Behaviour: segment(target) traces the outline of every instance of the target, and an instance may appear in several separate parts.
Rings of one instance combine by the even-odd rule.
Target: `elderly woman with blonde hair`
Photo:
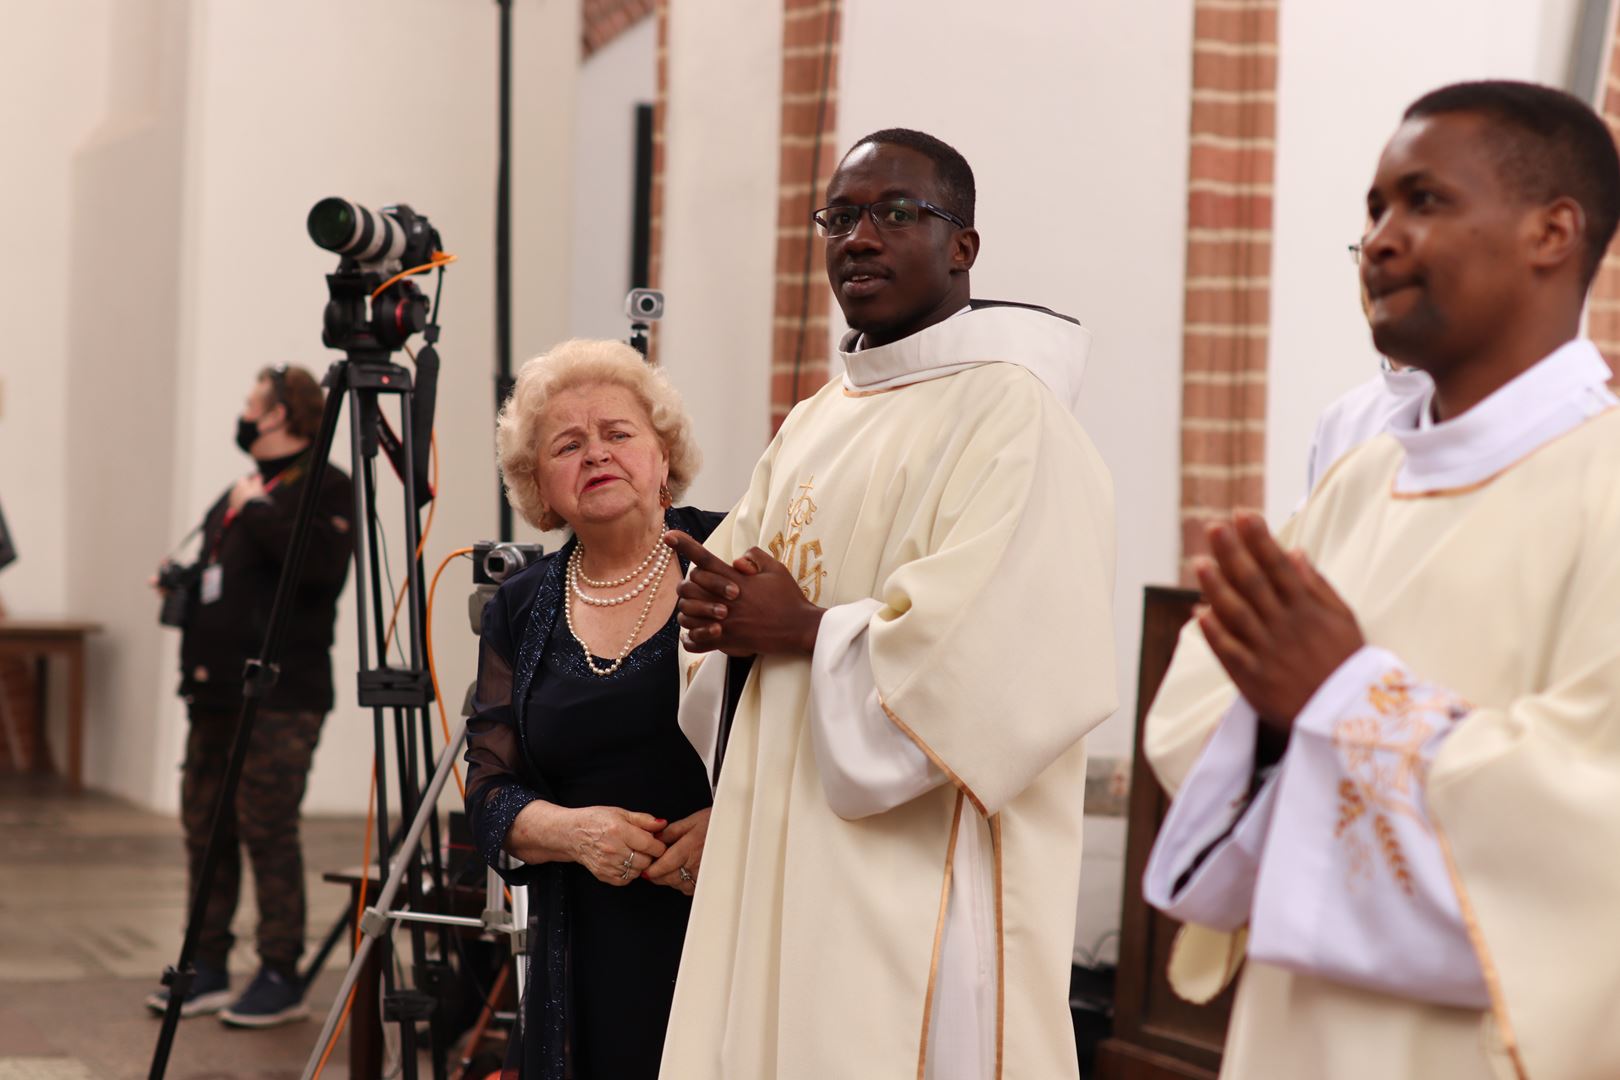
[[[504,582],[484,612],[475,711],[469,725],[467,808],[480,854],[512,883],[530,885],[531,914],[539,917],[539,940],[531,944],[530,977],[509,1063],[530,1079],[627,1080],[656,1077],[692,895],[698,879],[712,793],[702,762],[678,727],[676,587],[686,568],[660,538],[671,527],[705,538],[723,515],[673,505],[696,473],[698,455],[679,396],[666,379],[628,346],[612,341],[569,341],[524,365],[498,423],[498,452],[508,499],[529,523],[542,530],[566,529],[573,535],[562,547]]]

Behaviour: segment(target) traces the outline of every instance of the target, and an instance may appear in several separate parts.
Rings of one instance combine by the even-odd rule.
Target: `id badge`
[[[220,564],[215,563],[204,568],[200,581],[200,603],[205,604],[211,604],[218,601],[222,594],[222,584],[223,570]]]

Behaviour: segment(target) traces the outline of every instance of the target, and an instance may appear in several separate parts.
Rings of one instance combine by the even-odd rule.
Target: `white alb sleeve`
[[[1406,999],[1470,1009],[1489,1008],[1488,992],[1462,914],[1447,862],[1425,804],[1425,785],[1429,767],[1444,738],[1471,710],[1456,694],[1417,679],[1397,657],[1382,649],[1365,646],[1335,670],[1295,719],[1254,894],[1247,954],[1252,960]]]
[[[821,621],[811,663],[811,684],[808,705],[812,743],[824,791],[831,809],[845,819],[857,819],[890,810],[948,781],[946,776],[915,743],[888,719],[879,698],[869,654],[868,629],[872,616],[884,606],[877,599],[868,599],[827,609]]]
[[[681,667],[682,690],[678,713],[678,725],[704,762],[706,775],[712,778],[727,676],[727,656],[721,653],[689,654],[683,650],[678,654]]]
[[[1258,717],[1241,696],[1228,709],[1174,799],[1151,852],[1144,878],[1144,899],[1175,919],[1223,931],[1234,931],[1249,921],[1256,880],[1275,808],[1279,776],[1273,769],[1254,792]]]

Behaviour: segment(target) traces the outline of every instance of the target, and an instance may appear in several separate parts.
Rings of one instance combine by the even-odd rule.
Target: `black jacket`
[[[182,636],[180,694],[197,707],[232,709],[240,707],[244,662],[259,655],[269,623],[270,612],[312,456],[307,452],[294,458],[260,464],[267,487],[274,483],[265,497],[248,502],[227,526],[228,491],[210,508],[205,519],[201,555],[203,566],[216,561],[221,569],[220,598],[212,603],[195,602]],[[334,697],[330,657],[337,601],[345,583],[354,542],[352,481],[344,472],[328,465],[321,487],[301,574],[283,640],[279,679],[262,703],[266,708],[330,710]]]

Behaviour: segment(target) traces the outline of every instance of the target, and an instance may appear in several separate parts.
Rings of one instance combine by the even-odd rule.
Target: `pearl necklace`
[[[660,539],[655,539],[654,545],[638,567],[622,577],[609,581],[597,581],[584,574],[581,561],[579,579],[588,586],[600,589],[615,588],[626,584],[646,570],[661,550],[668,550],[666,545],[662,544]],[[583,544],[576,547],[583,559]]]
[[[648,579],[656,582],[650,590],[634,628],[614,660],[605,668],[597,667],[591,650],[579,634],[572,621],[572,602],[565,602],[564,609],[565,620],[570,633],[582,649],[587,667],[597,676],[604,677],[611,675],[619,669],[630,652],[648,618],[669,562],[667,555],[658,560]],[[583,599],[588,599],[579,592],[578,583],[580,550],[578,546],[570,559],[567,572],[572,590]],[[646,586],[644,581],[637,591]],[[666,547],[665,552],[671,551]]]
[[[658,540],[641,566],[645,568],[650,561],[654,564],[639,584],[627,593],[612,597],[595,597],[586,594],[581,587],[582,582],[596,588],[604,588],[622,585],[641,573],[641,568],[622,578],[609,582],[597,582],[583,574],[583,545],[578,545],[569,563],[568,577],[570,588],[580,601],[595,607],[610,607],[620,605],[636,598],[656,579],[661,579],[672,550]]]

